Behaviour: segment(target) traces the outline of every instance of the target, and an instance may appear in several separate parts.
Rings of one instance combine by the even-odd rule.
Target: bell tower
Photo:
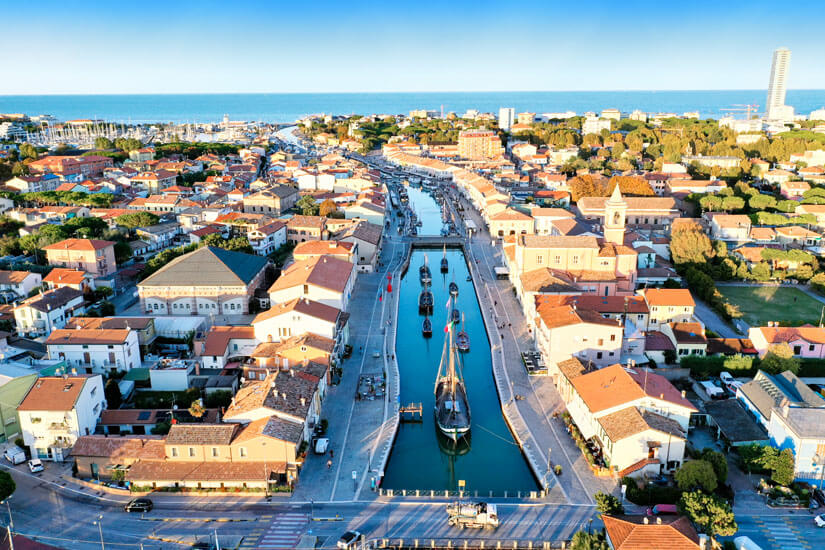
[[[613,244],[620,245],[624,243],[624,239],[626,220],[627,204],[623,198],[617,183],[611,196],[605,204],[604,225],[604,235],[605,241]]]

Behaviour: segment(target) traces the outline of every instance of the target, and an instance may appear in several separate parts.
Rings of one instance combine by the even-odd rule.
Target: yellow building
[[[504,149],[496,132],[483,129],[461,131],[459,134],[458,143],[458,154],[460,157],[472,160],[484,160],[497,158],[504,154]]]

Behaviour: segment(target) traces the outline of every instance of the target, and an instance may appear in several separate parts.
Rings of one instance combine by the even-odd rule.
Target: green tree
[[[682,512],[696,524],[699,529],[710,536],[715,541],[716,536],[733,536],[738,529],[733,512],[727,502],[714,495],[709,495],[699,491],[683,493],[679,506]]]
[[[94,143],[95,145],[95,149],[102,150],[107,150],[112,149],[115,147],[113,142],[109,139],[101,136],[95,139]]]
[[[771,479],[778,484],[784,486],[790,486],[794,478],[794,470],[795,462],[793,452],[791,449],[783,449],[776,457],[773,461]]]
[[[714,491],[718,485],[716,474],[712,465],[708,462],[704,460],[692,460],[683,464],[677,471],[674,476],[679,488],[684,491],[689,491],[697,489],[702,489],[710,493]]]
[[[706,447],[702,452],[701,459],[709,463],[713,468],[713,470],[719,483],[723,484],[726,482],[728,474],[728,465],[726,456],[722,453]],[[725,363],[726,369],[728,366],[727,359]]]
[[[760,282],[764,282],[769,280],[771,276],[771,269],[769,265],[765,262],[761,262],[755,265],[751,269],[751,275],[753,279]]]
[[[617,515],[624,514],[624,508],[620,500],[615,496],[601,492],[597,492],[594,496],[596,501],[598,511],[601,513],[611,515]]]
[[[800,365],[800,360],[794,356],[793,351],[789,345],[785,342],[768,347],[768,351],[763,358],[760,364],[761,369],[771,374],[778,374],[785,371],[789,371],[796,375],[799,371]]]
[[[671,237],[670,248],[672,258],[676,266],[687,264],[706,264],[709,259],[713,257],[713,248],[709,238],[703,231],[693,230],[680,230],[672,233]]]
[[[141,211],[140,212],[130,213],[121,215],[115,218],[116,224],[129,229],[133,229],[139,227],[147,227],[155,225],[159,222],[159,217],[151,212]]]
[[[300,199],[296,203],[296,208],[304,215],[311,216],[318,215],[319,208],[314,199],[310,195],[306,195]]]
[[[230,239],[224,239],[219,233],[215,233],[206,236],[201,241],[201,246],[209,246],[221,248],[232,251],[241,252],[249,254],[253,254],[254,250],[246,237],[243,236]]]
[[[571,550],[608,550],[610,548],[601,533],[596,533],[590,534],[585,531],[580,531],[575,533],[568,548]]]
[[[22,143],[19,148],[19,155],[21,159],[26,159],[37,160],[39,156],[37,151],[35,147],[28,143]]]
[[[117,380],[113,378],[108,378],[104,387],[104,393],[106,400],[108,409],[118,409],[122,404],[122,395]]]
[[[10,474],[3,469],[0,473],[0,501],[4,500],[13,494],[16,488],[16,484]]]

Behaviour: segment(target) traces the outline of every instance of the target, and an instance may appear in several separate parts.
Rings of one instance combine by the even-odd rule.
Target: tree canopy
[[[722,499],[714,495],[709,495],[700,491],[684,492],[678,505],[682,512],[686,515],[696,524],[699,529],[714,539],[718,536],[733,536],[738,529],[733,512],[729,504]]]
[[[702,489],[710,493],[716,490],[718,483],[717,477],[713,467],[710,463],[704,460],[690,460],[682,465],[676,472],[674,477],[679,488],[684,491],[688,491],[698,489]]]

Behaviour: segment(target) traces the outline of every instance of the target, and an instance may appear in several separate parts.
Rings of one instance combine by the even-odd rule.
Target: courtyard
[[[788,286],[727,286],[719,285],[718,290],[729,302],[737,306],[742,314],[742,319],[751,326],[765,326],[768,321],[778,321],[783,325],[796,326],[808,323],[818,326],[822,312],[823,303],[811,297],[801,290]]]

